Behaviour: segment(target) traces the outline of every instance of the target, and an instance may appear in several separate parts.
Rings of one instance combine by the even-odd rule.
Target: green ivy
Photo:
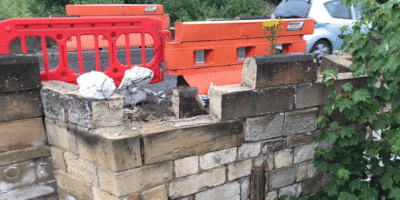
[[[375,131],[381,131],[379,140],[371,136],[366,138],[365,130],[358,131],[351,125],[342,125],[323,116],[318,119],[318,124],[321,130],[321,135],[316,141],[333,142],[333,148],[329,150],[316,147],[314,157],[314,165],[319,172],[330,173],[333,178],[328,182],[323,190],[307,199],[372,200],[379,199],[400,200],[400,162],[399,158],[400,152],[400,93],[399,89],[400,79],[400,1],[396,0],[341,0],[342,4],[348,6],[361,2],[364,12],[362,19],[353,26],[352,31],[346,27],[342,27],[342,34],[346,35],[341,50],[352,54],[354,61],[350,67],[354,70],[353,77],[366,76],[367,84],[357,87],[349,83],[343,84],[337,93],[333,87],[329,93],[329,99],[324,108],[324,113],[330,115],[336,110],[341,113],[344,119],[354,124],[360,124]],[[323,82],[327,87],[331,87],[339,75],[334,71],[328,70],[323,72]],[[384,107],[390,108],[388,112],[381,112]]]

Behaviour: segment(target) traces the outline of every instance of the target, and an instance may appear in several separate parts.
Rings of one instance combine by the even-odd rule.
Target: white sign
[[[299,31],[303,28],[304,22],[289,22],[287,29],[287,31]]]

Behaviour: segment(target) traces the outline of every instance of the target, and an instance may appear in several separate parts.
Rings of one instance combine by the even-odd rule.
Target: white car
[[[343,25],[348,25],[350,31],[355,21],[360,20],[362,11],[361,6],[355,7],[352,6],[348,8],[341,4],[339,0],[283,0],[276,8],[271,17],[276,19],[279,18],[283,19],[292,18],[311,18],[315,20],[315,25],[314,34],[310,35],[305,35],[304,39],[307,43],[306,52],[312,53],[317,50],[324,49],[330,54],[337,54],[343,42],[340,29]]]

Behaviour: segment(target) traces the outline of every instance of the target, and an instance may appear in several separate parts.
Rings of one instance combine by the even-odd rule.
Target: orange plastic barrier
[[[88,4],[84,5],[66,5],[66,14],[72,16],[88,17],[99,16],[127,16],[148,17],[161,20],[163,24],[163,29],[169,32],[170,28],[170,20],[169,15],[164,13],[163,5],[152,4],[146,5],[141,4],[137,5],[117,4]],[[141,38],[139,37],[132,36],[129,38],[130,48],[137,48],[141,46]],[[77,42],[75,38],[73,38],[67,42],[67,51],[77,51]],[[145,34],[145,48],[154,48],[154,42],[149,34]],[[83,38],[82,43],[82,50],[94,50],[94,45]],[[118,49],[125,49],[125,39],[117,40],[116,47]],[[107,42],[100,40],[99,43],[99,48],[105,49],[109,48]]]
[[[245,20],[241,21],[191,22],[175,23],[175,41],[166,42],[165,49],[165,64],[167,74],[175,76],[182,75],[190,86],[197,86],[200,94],[207,94],[209,88],[211,83],[218,86],[234,84],[238,84],[241,82],[243,58],[238,58],[238,49],[242,47],[245,48],[245,57],[270,54],[265,49],[270,46],[261,29],[265,20]],[[279,36],[276,44],[282,44],[282,53],[294,53],[306,51],[306,41],[303,40],[303,35],[314,33],[314,20],[310,19],[289,19],[282,22],[283,29],[276,35]],[[196,62],[196,51],[204,50],[204,62]]]
[[[145,34],[149,34],[154,40],[154,54],[153,58],[150,62],[146,63],[146,55],[145,48],[141,48],[141,54],[142,64],[138,66],[150,68],[154,73],[151,84],[164,80],[163,70],[160,70],[160,64],[164,59],[164,47],[167,36],[171,36],[169,31],[163,30],[161,21],[153,18],[141,17],[87,17],[83,18],[79,17],[71,17],[67,18],[16,18],[4,20],[0,22],[0,54],[6,54],[10,53],[9,46],[14,39],[20,38],[22,52],[27,53],[26,37],[40,37],[45,71],[40,73],[42,81],[57,80],[76,84],[76,80],[78,76],[84,73],[85,64],[83,60],[82,40],[83,36],[87,36],[86,39],[90,38],[94,45],[94,58],[90,62],[96,64],[96,71],[102,71],[113,80],[118,87],[126,70],[132,69],[131,62],[131,56],[129,44],[129,37],[127,37],[125,48],[126,60],[126,65],[121,64],[118,60],[117,55],[116,43],[119,37],[138,33],[141,37],[141,43],[143,47],[145,43]],[[46,38],[52,39],[57,43],[59,60],[58,66],[52,71],[49,65],[48,49],[46,43]],[[74,69],[70,68],[66,44],[73,37],[77,37],[77,48],[78,68]],[[99,44],[98,40],[106,39],[111,50],[108,51],[109,65],[101,70]],[[78,69],[79,73],[75,71]]]

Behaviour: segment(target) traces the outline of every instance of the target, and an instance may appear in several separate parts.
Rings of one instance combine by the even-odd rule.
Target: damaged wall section
[[[329,174],[318,174],[313,166],[314,147],[331,148],[331,144],[315,142],[319,132],[316,121],[317,117],[323,115],[322,107],[326,102],[328,89],[321,84],[321,77],[317,77],[317,65],[309,55],[283,55],[285,56],[248,58],[245,62],[253,65],[242,69],[254,74],[251,78],[238,85],[210,87],[210,115],[202,115],[191,118],[133,123],[124,119],[124,99],[117,94],[103,100],[90,100],[82,98],[76,91],[76,86],[59,82],[46,82],[41,90],[47,131],[61,199],[132,199],[143,200],[160,199],[199,200],[222,199],[263,199],[271,200],[281,195],[307,196],[321,190],[329,178]],[[359,84],[365,83],[365,78],[352,78],[347,74],[341,74],[334,87],[340,89],[340,84],[349,81]],[[290,70],[296,70],[295,77],[290,77]],[[80,116],[79,120],[75,119],[76,114]],[[280,69],[275,67],[278,61]],[[276,81],[271,82],[266,77]]]

